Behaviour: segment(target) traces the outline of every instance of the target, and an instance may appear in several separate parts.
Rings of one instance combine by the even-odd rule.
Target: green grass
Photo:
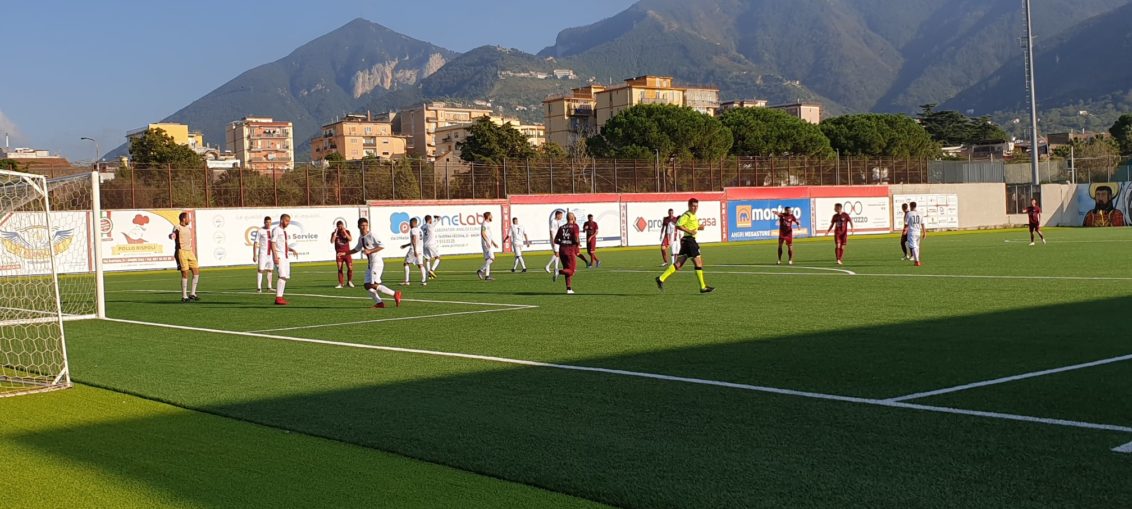
[[[1132,456],[1110,451],[1132,440],[1132,434],[777,394],[716,386],[460,358],[88,320],[67,324],[72,368],[77,381],[205,412],[199,427],[248,426],[212,416],[223,416],[299,433],[313,450],[328,443],[306,435],[357,445],[344,465],[402,461],[422,476],[456,473],[375,452],[380,450],[603,503],[630,507],[867,506],[1124,506],[1132,499]],[[845,267],[834,266],[829,241],[798,242],[796,266],[773,266],[774,246],[763,243],[704,247],[708,280],[718,291],[700,296],[690,270],[674,276],[661,294],[652,282],[660,258],[653,250],[604,251],[604,268],[579,272],[573,297],[541,270],[547,255],[528,254],[529,274],[510,274],[510,256],[500,256],[495,283],[476,280],[474,259],[446,259],[437,282],[405,290],[409,299],[401,308],[371,310],[361,289],[335,290],[333,269],[323,265],[297,267],[288,308],[270,306],[271,297],[248,292],[255,274],[249,269],[204,271],[200,303],[180,305],[177,292],[178,279],[171,273],[111,275],[107,280],[110,317],[225,331],[244,331],[354,323],[270,332],[281,336],[616,369],[861,398],[881,399],[1130,354],[1132,347],[1122,323],[1132,301],[1132,266],[1125,262],[1132,239],[1125,230],[1054,229],[1048,246],[1027,247],[1020,231],[929,236],[922,268],[900,262],[895,238],[851,238]],[[1129,361],[914,400],[918,404],[1132,427]],[[115,473],[122,458],[96,459],[51,439],[70,428],[60,423],[35,432],[41,441],[15,441],[32,454],[66,458],[85,469]],[[135,472],[113,475],[188,504],[218,505],[211,499]],[[241,458],[270,478],[283,461],[281,456]],[[577,502],[534,490],[512,506]],[[465,488],[500,495],[496,480],[471,476]],[[309,490],[335,501],[341,494],[332,481],[315,480]],[[78,391],[36,397],[63,408]],[[501,309],[496,303],[538,307],[446,316],[431,315]],[[385,280],[400,279],[399,261],[388,263]],[[465,497],[445,486],[435,496]],[[233,480],[227,488],[236,494],[244,483]]]

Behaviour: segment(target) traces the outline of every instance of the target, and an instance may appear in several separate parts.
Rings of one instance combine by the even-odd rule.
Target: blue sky
[[[132,0],[66,1],[58,0],[18,0],[4,3],[3,70],[0,76],[0,136],[10,132],[13,145],[48,149],[74,160],[93,160],[93,145],[78,139],[85,136],[98,139],[104,153],[122,143],[126,131],[167,116],[248,69],[281,58],[299,46],[360,16],[413,37],[461,52],[488,43],[534,52],[553,43],[560,29],[592,23],[628,8],[635,0],[573,0],[566,2],[504,0],[411,2],[378,0],[274,0],[270,2],[235,0],[204,0],[183,2]]]

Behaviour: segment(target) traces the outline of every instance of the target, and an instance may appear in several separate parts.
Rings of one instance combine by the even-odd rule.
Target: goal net
[[[64,320],[104,317],[96,218],[99,217],[97,176],[91,172],[49,181],[41,176],[0,170],[0,397],[70,387],[64,332]]]

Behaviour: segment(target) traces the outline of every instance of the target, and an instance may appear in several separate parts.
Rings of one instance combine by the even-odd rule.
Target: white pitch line
[[[503,303],[438,300],[406,298],[402,301],[410,302],[449,304],[456,304],[476,306],[511,307],[525,309],[539,306],[521,304]],[[320,294],[289,293],[286,295],[293,296],[332,299],[355,300],[372,300],[367,296],[330,295]],[[121,290],[109,291],[105,293],[155,293],[176,294],[180,292],[169,290],[154,290],[138,289],[136,290]],[[262,295],[256,292],[244,291],[206,291],[200,293],[206,295]],[[265,297],[271,294],[264,293]]]
[[[1132,354],[1056,368],[1026,373],[946,388],[890,398],[883,401],[898,402],[924,398],[1006,383],[1055,374],[1132,360]]]
[[[824,272],[796,272],[774,271],[761,272],[755,271],[718,271],[710,270],[708,275],[722,274],[745,275],[791,276],[820,276],[824,277],[833,276],[843,276],[848,274],[840,274]],[[626,269],[608,269],[603,272],[626,273],[637,273],[658,274],[662,271],[654,270]],[[708,270],[712,266],[707,266]]]
[[[1132,281],[1132,277],[1103,277],[1081,276],[1023,276],[989,275],[939,274],[878,273],[853,273],[852,275],[858,277],[875,277],[940,278],[1008,280],[1045,280],[1062,281],[1066,280],[1077,281]],[[841,274],[831,273],[774,272],[737,271],[709,271],[710,274],[761,275],[784,276],[838,276]],[[606,272],[641,273],[659,273],[655,270],[611,269]]]
[[[856,273],[850,270],[836,268],[818,267],[795,265],[772,265],[766,264],[762,265],[758,264],[721,264],[712,266],[719,267],[724,267],[741,268],[746,267],[765,268],[800,269],[821,271],[836,272],[851,275],[856,275]]]
[[[275,332],[299,330],[368,324],[382,322],[427,319],[454,316],[500,312],[515,311],[537,308],[539,306],[527,306],[525,307],[510,307],[501,309],[497,309],[457,312],[403,317],[398,317],[356,321],[327,324],[321,324],[301,326],[268,329],[248,331],[254,333]]]
[[[1113,452],[1129,454],[1132,454],[1132,442],[1116,448],[1112,449]]]
[[[718,387],[822,400],[959,415],[1095,430],[1128,433],[1132,434],[1132,427],[1079,421],[944,407],[820,393],[721,381],[625,370],[543,362],[479,355],[333,341],[256,333],[204,328],[108,318],[112,322],[220,334],[280,340],[341,347],[476,360],[506,364],[605,374]]]
[[[1132,239],[1111,239],[1107,240],[1062,240],[1048,241],[1051,243],[1061,244],[1070,243],[1083,243],[1087,244],[1100,243],[1127,243],[1132,242]],[[1016,240],[1013,239],[1009,240],[1004,240],[1004,243],[1022,243],[1029,244],[1029,241],[1025,240]]]

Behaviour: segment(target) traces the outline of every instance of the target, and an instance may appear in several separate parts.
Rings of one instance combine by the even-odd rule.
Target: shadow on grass
[[[192,340],[142,343],[126,337],[100,341],[99,350],[119,346],[115,355],[104,353],[83,380],[215,414],[366,446],[620,506],[638,507],[865,506],[1120,506],[1132,498],[1132,461],[1108,451],[1129,438],[1123,434],[886,408],[601,374],[483,363],[475,361],[202,334]],[[841,393],[894,395],[947,385],[1075,362],[1068,355],[1096,359],[1122,347],[1119,338],[1088,345],[1098,317],[1128,309],[1130,297],[904,324],[896,324],[800,336],[589,359],[578,363],[741,382],[822,379],[809,384],[842,387]],[[130,434],[130,425],[110,424],[22,435],[19,441],[68,459],[115,472],[119,462],[84,445],[91,434]],[[134,469],[131,475],[189,501],[211,503],[194,488]],[[228,349],[236,342],[253,342],[256,362],[233,357]],[[151,362],[152,352],[183,354]],[[154,377],[137,379],[147,369]]]

